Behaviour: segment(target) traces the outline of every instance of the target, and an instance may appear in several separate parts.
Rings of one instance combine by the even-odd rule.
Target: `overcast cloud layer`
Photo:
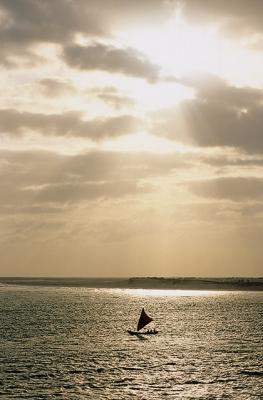
[[[263,258],[261,247],[263,236],[263,57],[263,5],[261,0],[234,0],[230,1],[190,0],[175,1],[159,0],[41,0],[0,0],[0,78],[2,91],[0,99],[0,275],[174,275],[260,275]]]

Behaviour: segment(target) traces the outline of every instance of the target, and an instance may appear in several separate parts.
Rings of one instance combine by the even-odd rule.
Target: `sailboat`
[[[143,307],[138,321],[137,327],[137,331],[129,330],[126,331],[131,335],[154,335],[158,333],[158,332],[155,328],[150,330],[142,331],[140,330],[142,329],[151,322],[154,320],[149,316],[146,313]]]

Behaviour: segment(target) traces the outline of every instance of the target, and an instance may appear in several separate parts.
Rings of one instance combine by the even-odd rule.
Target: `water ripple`
[[[228,293],[223,296],[215,292],[209,296],[155,296],[133,295],[122,291],[75,288],[29,288],[25,289],[0,287],[0,397],[5,400],[22,399],[117,400],[170,398],[175,399],[236,399],[240,400],[260,399],[263,392],[262,315],[263,293]],[[126,329],[135,324],[139,312],[143,305],[155,318],[155,323],[162,333],[144,340],[127,335]]]

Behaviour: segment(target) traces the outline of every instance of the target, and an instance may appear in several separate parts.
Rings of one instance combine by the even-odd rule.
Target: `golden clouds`
[[[95,275],[98,267],[102,276],[120,272],[123,264],[129,263],[128,275],[140,270],[143,275],[146,271],[141,265],[147,264],[147,273],[172,274],[183,273],[184,255],[187,251],[188,272],[195,276],[205,271],[211,275],[215,256],[229,264],[220,267],[220,274],[250,273],[243,260],[251,260],[255,251],[255,271],[259,271],[262,259],[258,244],[262,234],[263,110],[263,58],[258,51],[262,35],[262,1],[221,1],[215,2],[200,0],[168,1],[153,0],[137,1],[86,0],[66,1],[0,0],[0,54],[2,94],[0,102],[0,213],[2,232],[0,236],[4,274],[18,272],[19,259],[27,254],[29,243],[34,243],[27,271],[40,276],[49,273],[44,264],[54,265],[54,274],[63,273],[64,254],[76,256],[74,273]],[[254,240],[239,254],[241,231],[249,229]],[[231,265],[231,251],[223,250],[230,241],[233,247],[235,260],[243,265]],[[199,267],[208,244],[210,249],[205,258],[206,269]],[[37,259],[45,260],[38,271],[34,271],[33,266]],[[90,257],[90,270],[85,272],[85,257]],[[216,224],[220,224],[220,246],[216,233]],[[54,254],[59,254],[59,266],[55,268]],[[108,262],[115,270],[107,270]],[[250,45],[252,41],[256,47],[255,52]],[[180,264],[178,271],[172,266]],[[100,257],[94,249],[97,245]]]

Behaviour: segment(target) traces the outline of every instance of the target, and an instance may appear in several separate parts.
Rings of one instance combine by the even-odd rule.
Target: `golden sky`
[[[262,276],[263,250],[263,0],[132,0],[0,0],[0,253],[0,275],[5,276],[234,276]]]

